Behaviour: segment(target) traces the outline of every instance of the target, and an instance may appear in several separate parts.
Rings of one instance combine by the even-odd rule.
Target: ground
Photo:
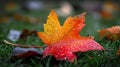
[[[55,60],[55,58],[51,56],[49,56],[43,59],[44,58],[37,57],[27,60],[23,58],[24,59],[16,59],[13,57],[12,56],[12,51],[15,47],[4,43],[3,40],[7,40],[11,42],[7,37],[9,30],[14,29],[22,31],[25,29],[40,31],[44,30],[43,29],[43,23],[45,23],[45,22],[50,10],[44,10],[46,11],[36,12],[23,12],[24,15],[28,16],[32,16],[39,19],[39,21],[36,25],[36,23],[31,23],[24,21],[20,21],[12,19],[9,22],[5,23],[0,23],[0,57],[0,67],[27,67],[47,67],[81,67],[119,67],[120,65],[120,56],[117,56],[116,53],[118,49],[120,46],[120,40],[112,41],[105,39],[103,39],[99,38],[98,34],[98,30],[101,30],[99,29],[110,27],[114,25],[118,25],[119,24],[118,21],[119,21],[118,18],[114,18],[114,20],[106,20],[94,19],[94,18],[89,12],[87,15],[85,23],[86,25],[84,29],[82,30],[80,34],[84,36],[94,36],[95,40],[102,45],[105,49],[104,51],[95,51],[83,52],[75,53],[78,57],[76,61],[73,63],[66,61],[59,61]],[[37,36],[30,36],[23,40],[20,39],[16,42],[12,42],[15,43],[27,45],[31,44],[38,45],[45,45],[41,41]],[[59,17],[61,24],[61,26],[66,18],[67,17]],[[81,11],[76,11],[76,13],[75,15],[82,13]],[[112,22],[109,22],[110,21]]]

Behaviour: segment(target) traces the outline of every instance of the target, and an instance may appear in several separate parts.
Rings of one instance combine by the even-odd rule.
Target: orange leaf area
[[[110,40],[114,40],[112,41],[120,39],[120,26],[113,26],[113,27],[100,30],[99,32],[99,36],[102,37],[104,37]]]
[[[50,16],[49,14],[47,22],[48,23],[44,24],[44,32],[38,32],[38,36],[42,39],[42,41],[48,45],[50,45],[60,40],[71,31],[74,26],[75,26],[76,22],[79,22],[80,21],[79,25],[81,25],[81,26],[77,28],[82,28],[84,25],[83,21],[86,19],[84,19],[85,13],[81,14],[84,16],[82,17],[78,17],[82,19],[80,19],[76,18],[79,16],[72,17],[68,17],[68,18],[65,22],[63,26],[60,25],[58,20],[57,13],[56,15],[55,11],[52,10],[50,13]]]
[[[104,50],[104,49],[101,45],[94,41],[93,37],[83,37],[79,35],[79,33],[85,25],[84,23],[85,19],[85,17],[86,13],[83,13],[79,15],[72,17],[68,17],[68,18],[63,25],[63,26],[60,25],[58,20],[57,15],[55,12],[55,11],[52,10],[50,13],[50,16],[49,14],[47,22],[48,23],[44,24],[44,32],[39,32],[37,33],[41,40],[47,45],[48,45],[43,52],[43,55],[44,57],[48,55],[52,55],[58,60],[67,60],[71,62],[72,62],[77,58],[75,54],[72,53],[77,52],[85,52],[91,50]]]

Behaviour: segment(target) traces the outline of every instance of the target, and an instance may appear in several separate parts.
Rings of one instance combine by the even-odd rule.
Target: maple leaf
[[[99,35],[100,37],[104,37],[108,39],[113,41],[118,40],[120,39],[120,26],[114,26],[110,28],[106,28],[99,31]]]
[[[101,45],[94,41],[93,37],[83,37],[79,35],[79,33],[85,25],[84,23],[85,19],[85,17],[86,13],[83,13],[77,16],[72,17],[68,17],[68,18],[65,22],[63,26],[60,25],[56,14],[54,10],[53,9],[50,13],[50,16],[49,14],[48,19],[46,24],[44,24],[44,32],[39,32],[37,33],[38,35],[41,39],[48,47],[47,46],[43,52],[43,55],[44,57],[48,55],[52,55],[56,57],[55,58],[58,60],[67,60],[72,62],[76,59],[74,58],[77,58],[75,54],[72,53],[77,52],[85,52],[91,50],[104,50],[104,49]]]

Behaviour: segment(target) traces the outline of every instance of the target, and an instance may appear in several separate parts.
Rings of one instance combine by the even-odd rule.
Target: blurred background
[[[82,31],[81,34],[84,35],[90,35],[95,36],[97,35],[97,31],[101,29],[109,27],[116,26],[120,25],[120,1],[118,0],[117,1],[113,0],[92,0],[94,1],[88,0],[68,0],[70,1],[66,0],[63,1],[59,0],[24,0],[11,0],[7,1],[1,0],[0,5],[0,38],[1,36],[4,40],[4,37],[6,37],[11,29],[20,30],[18,31],[23,31],[25,29],[31,30],[42,31],[43,29],[43,25],[46,21],[49,14],[50,10],[53,10],[52,9],[56,11],[58,15],[61,26],[64,23],[65,19],[69,16],[73,16],[78,15],[84,12],[87,12],[86,20],[85,22],[86,26],[85,27]]]

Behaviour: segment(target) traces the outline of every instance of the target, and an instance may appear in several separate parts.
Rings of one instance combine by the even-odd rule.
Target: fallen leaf
[[[0,17],[0,23],[6,23],[10,21],[10,18],[6,16],[4,17]]]
[[[13,2],[10,2],[6,4],[4,8],[5,10],[10,12],[11,11],[19,10],[17,9],[19,8],[18,4]]]
[[[24,29],[20,37],[20,39],[25,39],[29,36],[33,36],[31,35],[36,36],[37,35],[36,32],[38,31],[32,30],[33,31],[26,29]]]
[[[13,49],[12,55],[17,57],[18,58],[27,58],[37,56],[42,56],[42,51],[41,51],[36,48],[25,48],[17,47]]]
[[[120,39],[120,26],[114,26],[110,28],[106,28],[99,31],[99,36],[105,38],[106,38],[113,41],[116,40]]]
[[[118,14],[120,7],[119,9],[119,5],[115,4],[117,3],[111,2],[107,1],[109,2],[104,2],[102,6],[102,8],[99,12],[102,18],[110,20],[111,19],[115,18],[116,14]]]
[[[102,18],[109,19],[113,18],[112,14],[110,12],[104,11],[100,11],[100,16],[101,14]]]
[[[53,9],[50,13],[50,16],[49,14],[47,22],[48,23],[44,24],[44,32],[39,32],[37,33],[38,35],[41,39],[48,47],[47,46],[43,52],[43,56],[46,57],[48,55],[52,55],[58,60],[67,60],[71,62],[72,62],[77,58],[75,54],[72,53],[77,52],[85,52],[91,50],[104,50],[104,49],[101,45],[94,41],[93,37],[83,37],[79,35],[79,33],[85,25],[84,23],[85,19],[85,17],[86,13],[83,13],[77,16],[72,17],[68,17],[68,18],[65,22],[63,26],[60,25],[58,19],[58,18],[55,12],[54,11]]]
[[[21,15],[22,14],[14,14],[13,17],[13,19],[20,21],[28,22],[33,23],[38,23],[39,21],[39,19],[33,17]]]
[[[119,48],[116,53],[117,56],[120,56],[120,48]]]
[[[14,14],[13,17],[13,19],[17,20],[21,20],[25,17],[19,14]]]

